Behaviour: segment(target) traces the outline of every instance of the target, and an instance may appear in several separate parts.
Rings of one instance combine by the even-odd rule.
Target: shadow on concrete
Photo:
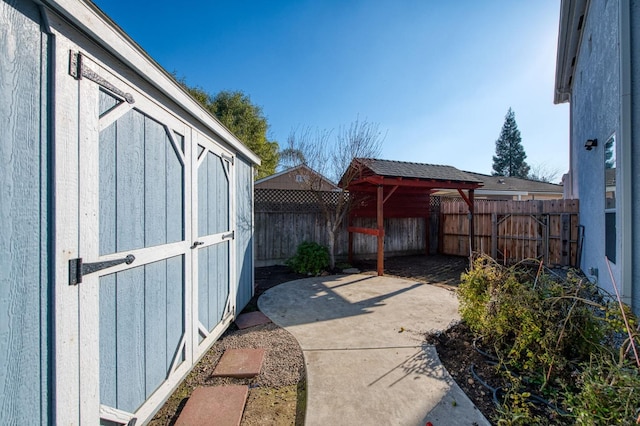
[[[454,381],[444,368],[437,355],[435,348],[431,345],[424,344],[415,354],[388,371],[369,384],[371,387],[388,376],[401,372],[402,375],[388,385],[389,389],[410,376],[423,376],[443,380],[450,386]]]
[[[369,314],[376,308],[387,305],[384,301],[410,291],[425,284],[402,280],[403,285],[396,285],[390,290],[379,292],[382,287],[378,284],[385,277],[354,275],[339,275],[335,276],[318,277],[288,282],[265,292],[259,299],[260,310],[280,326],[286,327]],[[371,286],[368,292],[360,285],[364,282]]]

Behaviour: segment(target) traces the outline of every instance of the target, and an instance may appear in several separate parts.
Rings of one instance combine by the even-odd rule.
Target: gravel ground
[[[252,391],[259,388],[277,389],[289,386],[295,386],[305,377],[303,355],[298,343],[288,332],[272,323],[239,330],[233,324],[204,356],[150,423],[150,425],[170,425],[174,423],[192,391],[198,386],[239,385],[248,385]],[[212,377],[213,370],[226,349],[236,349],[239,348],[266,348],[265,357],[260,374],[253,378],[240,379],[223,377]],[[244,422],[250,419],[243,419],[243,424],[252,424]],[[245,409],[245,417],[249,414]]]
[[[233,384],[248,385],[250,390],[247,404],[241,425],[287,425],[301,423],[304,410],[304,401],[298,401],[304,392],[305,375],[303,354],[296,340],[285,330],[271,323],[240,330],[233,324],[202,358],[149,424],[155,426],[162,426],[174,424],[193,390],[199,386],[212,386]],[[237,349],[240,348],[264,348],[266,351],[261,373],[254,378],[242,379],[219,377],[212,377],[213,370],[226,349]],[[306,277],[292,272],[286,267],[277,266],[256,269],[256,284],[255,295],[243,312],[247,312],[257,310],[257,299],[266,290],[281,283]]]

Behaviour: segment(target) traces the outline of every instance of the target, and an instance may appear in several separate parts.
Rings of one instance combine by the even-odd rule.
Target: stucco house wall
[[[640,232],[640,204],[637,193],[640,180],[637,165],[640,160],[640,152],[636,147],[640,132],[640,2],[632,0],[609,1],[605,0],[562,0],[561,5],[555,95],[555,103],[570,102],[570,170],[565,179],[568,198],[578,198],[580,202],[580,221],[584,228],[584,243],[581,267],[589,277],[607,291],[614,293],[614,282],[624,301],[631,305],[636,313],[640,313]],[[615,139],[615,170],[605,168],[605,144]],[[615,188],[615,206],[605,201],[605,192]],[[597,140],[597,145],[589,150],[585,145],[588,140]],[[611,274],[608,269],[607,254],[610,258]]]
[[[585,228],[585,233],[582,269],[588,272],[590,268],[598,268],[597,280],[608,291],[613,292],[610,277],[603,265],[605,253],[605,239],[604,152],[603,145],[608,138],[619,133],[620,87],[619,48],[618,43],[618,2],[593,1],[584,23],[582,40],[576,61],[571,100],[571,120],[574,124],[571,128],[571,169],[574,174],[575,190],[580,201],[580,213],[581,223]],[[587,139],[598,139],[599,146],[591,150],[586,150],[584,146]],[[618,264],[612,263],[613,271],[619,276]]]

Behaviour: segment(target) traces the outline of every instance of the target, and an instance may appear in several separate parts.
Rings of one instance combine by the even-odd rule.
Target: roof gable
[[[313,177],[314,183],[319,184],[316,186],[323,188],[322,190],[336,190],[340,188],[337,185],[327,178],[318,172],[303,164],[301,164],[284,170],[255,181],[254,185],[259,186],[290,176],[291,183],[296,181],[296,176],[300,174]],[[301,182],[300,186],[304,186]],[[297,189],[303,189],[302,187]]]

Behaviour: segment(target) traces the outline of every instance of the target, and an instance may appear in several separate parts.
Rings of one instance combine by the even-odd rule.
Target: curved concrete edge
[[[282,284],[267,291],[258,300],[259,309],[278,325],[288,330],[298,341],[303,351],[307,377],[307,405],[305,423],[310,426],[332,424],[365,424],[371,422],[379,424],[425,425],[429,420],[434,424],[464,424],[491,425],[455,382],[441,363],[434,346],[424,344],[424,334],[428,331],[444,330],[453,322],[459,320],[457,298],[447,289],[396,278],[358,275],[309,278]]]

